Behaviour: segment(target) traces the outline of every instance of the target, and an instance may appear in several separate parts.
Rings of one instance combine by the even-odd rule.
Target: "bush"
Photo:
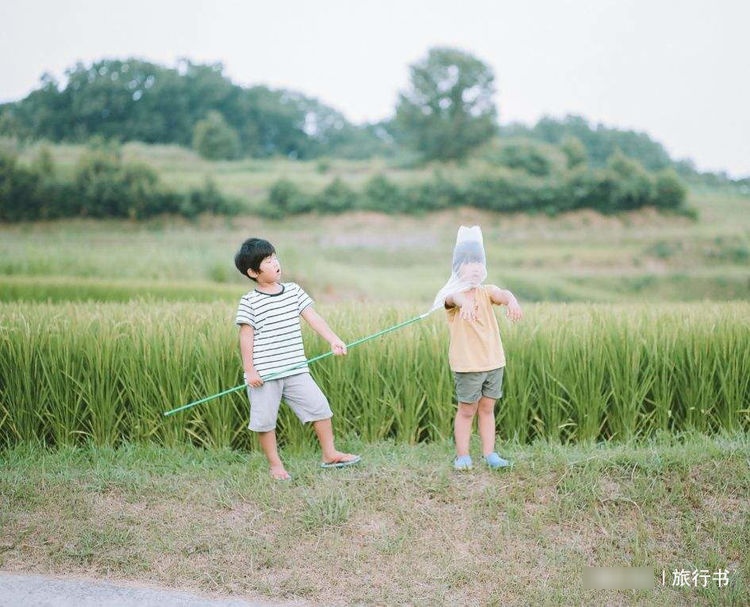
[[[601,210],[608,208],[613,184],[609,176],[603,170],[579,168],[567,174],[561,189],[560,210],[570,210],[586,208]]]
[[[74,181],[74,191],[78,206],[78,214],[98,218],[114,217],[136,219],[162,212],[159,204],[160,194],[158,186],[158,176],[154,170],[144,164],[124,164],[119,148],[107,146],[92,149],[80,159]]]
[[[56,180],[54,173],[54,166],[49,152],[43,149],[31,168],[27,168],[18,164],[17,156],[12,152],[0,151],[0,221],[31,221],[41,219],[50,219],[66,215],[64,201],[68,198],[70,187]]]
[[[57,179],[51,154],[43,148],[30,168],[19,165],[15,155],[0,151],[0,221],[29,221],[78,216],[98,218],[118,218],[141,219],[161,214],[180,214],[191,218],[201,213],[236,214],[240,208],[238,201],[224,197],[213,182],[207,181],[203,188],[190,190],[186,195],[161,187],[156,171],[143,164],[123,162],[119,147],[98,142],[81,157],[71,183]]]
[[[497,163],[512,169],[521,170],[531,175],[538,176],[545,176],[550,174],[553,165],[551,160],[545,153],[541,145],[530,141],[509,143],[501,147],[496,156]]]
[[[536,196],[534,182],[519,175],[515,176],[508,174],[485,174],[473,180],[466,188],[463,204],[477,208],[500,212],[514,212],[534,209]]]
[[[371,210],[387,213],[407,212],[410,202],[404,192],[399,189],[399,187],[390,181],[384,175],[375,175],[365,184],[363,197],[361,203],[361,207]]]
[[[459,205],[464,198],[464,194],[459,186],[448,180],[441,173],[436,172],[431,181],[427,181],[412,190],[410,199],[411,203],[407,210],[412,212],[438,210],[447,208]]]
[[[678,209],[684,204],[687,194],[686,188],[679,178],[676,172],[672,169],[667,169],[661,171],[656,174],[655,179],[654,205],[658,208],[671,210]]]
[[[271,218],[280,218],[290,215],[312,211],[313,205],[311,197],[304,195],[296,185],[291,181],[287,179],[280,179],[274,183],[271,187],[267,204],[262,207],[261,214]]]
[[[603,210],[614,211],[632,210],[653,204],[655,197],[654,183],[651,176],[638,161],[627,157],[619,151],[610,157],[607,169],[612,176],[612,189],[608,206]]]
[[[315,210],[321,213],[340,213],[355,209],[358,205],[358,194],[343,181],[339,178],[335,178],[321,193],[314,197],[313,206]]]
[[[572,136],[568,136],[563,139],[560,144],[560,148],[566,158],[566,165],[567,169],[571,170],[586,164],[588,159],[586,149],[585,147],[579,138]]]
[[[193,148],[198,152],[200,156],[209,160],[231,160],[240,156],[240,140],[236,131],[228,125],[222,114],[216,111],[212,111],[207,114],[206,118],[197,122],[193,131]]]
[[[224,197],[217,188],[215,182],[207,178],[202,189],[194,189],[186,195],[178,208],[179,214],[191,218],[203,213],[208,213],[220,215],[235,215],[239,213],[241,206],[238,201]]]
[[[23,216],[28,212],[30,204],[35,198],[34,186],[35,182],[34,175],[28,170],[17,166],[17,158],[14,154],[3,151],[0,155],[0,218],[6,221],[16,221],[27,218]],[[25,205],[18,203],[22,200],[27,201]]]

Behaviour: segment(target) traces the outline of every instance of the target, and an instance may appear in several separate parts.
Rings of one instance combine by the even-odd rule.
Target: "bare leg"
[[[486,456],[495,451],[495,441],[496,437],[495,418],[494,412],[496,400],[488,397],[483,397],[479,399],[478,408],[478,430],[482,446],[483,455]]]
[[[320,444],[322,452],[323,461],[327,463],[336,462],[344,462],[351,461],[358,458],[357,456],[341,452],[335,448],[331,418],[312,422],[313,428],[316,434]]]
[[[275,429],[267,432],[258,432],[258,436],[261,447],[269,463],[270,468],[270,472],[273,478],[279,480],[286,480],[291,478],[284,466],[278,453]]]
[[[469,455],[469,447],[473,421],[475,415],[477,411],[478,403],[467,403],[459,402],[454,423],[454,436],[456,447],[456,452],[458,456],[464,456]]]

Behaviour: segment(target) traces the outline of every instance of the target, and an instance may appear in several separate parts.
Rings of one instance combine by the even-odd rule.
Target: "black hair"
[[[255,281],[256,279],[249,275],[247,271],[251,269],[256,272],[260,272],[260,266],[263,260],[276,253],[275,249],[271,243],[266,240],[257,238],[251,238],[244,241],[239,250],[235,256],[235,264],[240,273],[249,278]]]

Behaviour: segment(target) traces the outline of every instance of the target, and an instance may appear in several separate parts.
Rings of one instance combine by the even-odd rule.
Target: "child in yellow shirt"
[[[447,313],[450,333],[449,362],[454,377],[458,406],[454,424],[456,455],[453,466],[457,470],[470,470],[474,464],[468,450],[474,417],[478,417],[478,429],[484,460],[490,469],[500,469],[511,465],[495,451],[495,403],[502,395],[503,372],[506,362],[498,324],[493,305],[507,306],[507,317],[513,321],[521,320],[523,314],[519,303],[510,291],[493,285],[482,284],[488,274],[480,227],[465,228],[461,226],[453,257],[453,274],[450,281],[437,297],[442,298]]]

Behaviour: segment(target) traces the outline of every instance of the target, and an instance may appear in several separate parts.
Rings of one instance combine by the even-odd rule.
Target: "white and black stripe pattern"
[[[248,324],[254,329],[253,363],[258,373],[262,376],[268,375],[296,365],[300,367],[278,376],[279,378],[307,372],[309,366],[301,364],[306,360],[303,344],[300,322],[300,315],[304,309],[313,304],[313,301],[303,289],[295,283],[281,283],[282,291],[277,294],[268,294],[253,290],[242,297],[239,304],[236,317],[236,325]]]

